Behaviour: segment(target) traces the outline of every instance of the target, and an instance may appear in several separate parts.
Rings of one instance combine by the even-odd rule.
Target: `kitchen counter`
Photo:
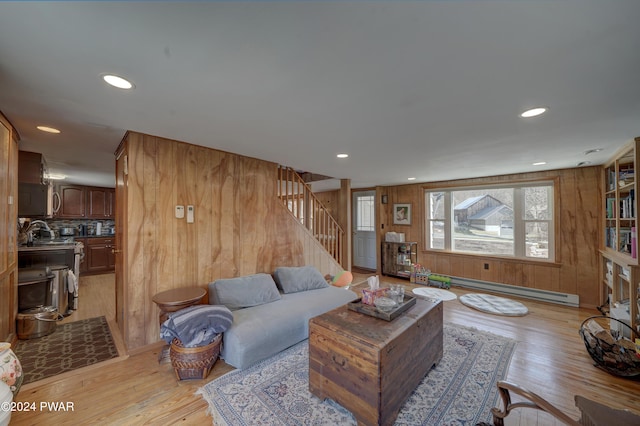
[[[22,245],[18,245],[18,252],[34,252],[41,251],[64,250],[75,250],[80,242],[69,242],[67,243],[58,242],[54,243],[37,243],[32,246]]]

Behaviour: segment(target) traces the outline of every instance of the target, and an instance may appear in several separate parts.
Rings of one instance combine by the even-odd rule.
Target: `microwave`
[[[54,211],[54,196],[53,185],[49,184],[18,183],[18,217],[32,217],[49,218],[53,217]]]

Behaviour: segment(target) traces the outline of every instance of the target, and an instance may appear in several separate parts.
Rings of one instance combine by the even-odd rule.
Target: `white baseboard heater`
[[[451,276],[452,281],[451,284],[456,286],[478,290],[482,290],[497,293],[505,294],[541,301],[559,304],[574,307],[579,307],[579,296],[577,295],[517,286],[470,279]]]

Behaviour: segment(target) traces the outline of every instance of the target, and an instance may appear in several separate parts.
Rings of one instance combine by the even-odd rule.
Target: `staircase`
[[[309,186],[295,170],[289,167],[279,166],[278,171],[278,195],[291,214],[301,223],[339,264],[343,263],[344,231],[321,202],[316,197]]]

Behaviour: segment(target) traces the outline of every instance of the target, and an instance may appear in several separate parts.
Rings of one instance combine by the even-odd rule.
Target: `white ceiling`
[[[572,167],[585,160],[599,165],[640,132],[640,1],[634,0],[390,1],[261,1],[159,2],[0,2],[0,108],[21,134],[21,149],[44,153],[52,172],[68,174],[70,182],[114,186],[114,152],[127,129],[264,159],[319,174],[352,179],[352,187],[406,183],[409,176],[419,182]],[[108,87],[100,78],[101,73],[115,73],[130,79],[137,88],[128,92]],[[518,113],[534,106],[548,106],[548,114],[525,121]],[[35,129],[40,123],[61,129],[61,135],[44,134]],[[340,151],[351,154],[345,161],[335,158]],[[603,152],[585,155],[585,151],[601,147]],[[546,166],[531,166],[536,161],[547,161]]]

